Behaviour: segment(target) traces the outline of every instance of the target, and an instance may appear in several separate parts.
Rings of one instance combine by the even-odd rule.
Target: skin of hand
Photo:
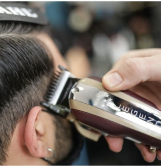
[[[154,103],[157,107],[157,108],[161,110],[161,49],[145,49],[141,50],[131,51],[128,52],[120,58],[109,72],[105,75],[104,76],[102,80],[103,85],[107,90],[114,91],[124,90],[129,89],[139,95],[149,100]],[[157,156],[158,159],[161,160],[161,150],[158,150],[154,153],[150,153],[149,149],[150,148],[142,144],[139,144],[135,143],[136,146],[140,151],[145,161],[149,162],[153,162]],[[123,138],[116,137],[111,137],[109,136],[104,138],[106,139],[110,149],[115,152],[120,152],[122,148],[123,142]]]

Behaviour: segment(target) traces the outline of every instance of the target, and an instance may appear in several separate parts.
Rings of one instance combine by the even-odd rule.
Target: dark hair
[[[35,31],[42,31],[44,27],[37,26],[33,24],[27,24],[15,22],[1,22],[0,25],[0,165],[2,165],[6,159],[7,152],[11,139],[13,133],[17,123],[26,115],[33,106],[39,105],[42,100],[43,95],[45,94],[48,86],[53,75],[53,61],[51,57],[47,54],[42,43],[31,35],[29,35]]]

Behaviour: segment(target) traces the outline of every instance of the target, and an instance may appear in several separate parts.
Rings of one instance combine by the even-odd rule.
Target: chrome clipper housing
[[[81,80],[74,85],[69,95],[69,103],[72,115],[76,118],[79,123],[88,127],[103,134],[108,134],[116,136],[121,136],[125,138],[129,139],[135,142],[150,145],[152,150],[156,147],[161,149],[161,113],[152,103],[145,99],[131,92],[126,91],[120,92],[109,92],[103,87],[101,82],[95,79],[87,78]]]

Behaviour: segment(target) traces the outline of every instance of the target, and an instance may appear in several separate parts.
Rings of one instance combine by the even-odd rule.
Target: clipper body
[[[142,143],[150,146],[150,151],[155,152],[156,148],[161,149],[161,112],[157,109],[155,105],[149,101],[139,96],[132,92],[128,91],[111,92],[106,90],[102,85],[100,78],[96,77],[87,78],[80,80],[74,77],[70,72],[66,70],[61,68],[62,72],[55,75],[55,77],[46,95],[46,101],[41,103],[45,107],[52,111],[54,114],[59,115],[73,122],[78,131],[84,136],[91,139],[97,141],[101,135],[105,135],[120,136],[131,140],[138,143]]]
[[[153,146],[157,148],[161,149],[161,112],[156,108],[154,104],[143,98],[133,93],[128,91],[118,92],[110,92],[105,89],[104,88],[99,80],[95,78],[88,78],[81,80],[74,85],[69,95],[69,102],[70,108],[72,113],[76,119],[78,121],[85,126],[100,132],[104,134],[109,134],[115,136],[121,136],[131,140],[138,143],[144,143],[142,144]]]

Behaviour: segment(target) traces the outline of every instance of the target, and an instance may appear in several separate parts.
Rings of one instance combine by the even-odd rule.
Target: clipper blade
[[[63,105],[68,107],[68,96],[70,91],[73,86],[79,79],[75,78],[71,73],[64,68],[60,66],[58,67],[62,70],[59,72],[60,71],[56,71],[54,76],[51,82],[47,92],[44,98],[47,102],[48,103],[54,105]]]
[[[59,84],[60,81],[62,76],[62,72],[60,72],[56,71],[53,78],[52,79],[47,92],[45,96],[44,97],[44,98],[48,103],[52,100],[53,96],[54,95],[57,88],[58,88]]]

